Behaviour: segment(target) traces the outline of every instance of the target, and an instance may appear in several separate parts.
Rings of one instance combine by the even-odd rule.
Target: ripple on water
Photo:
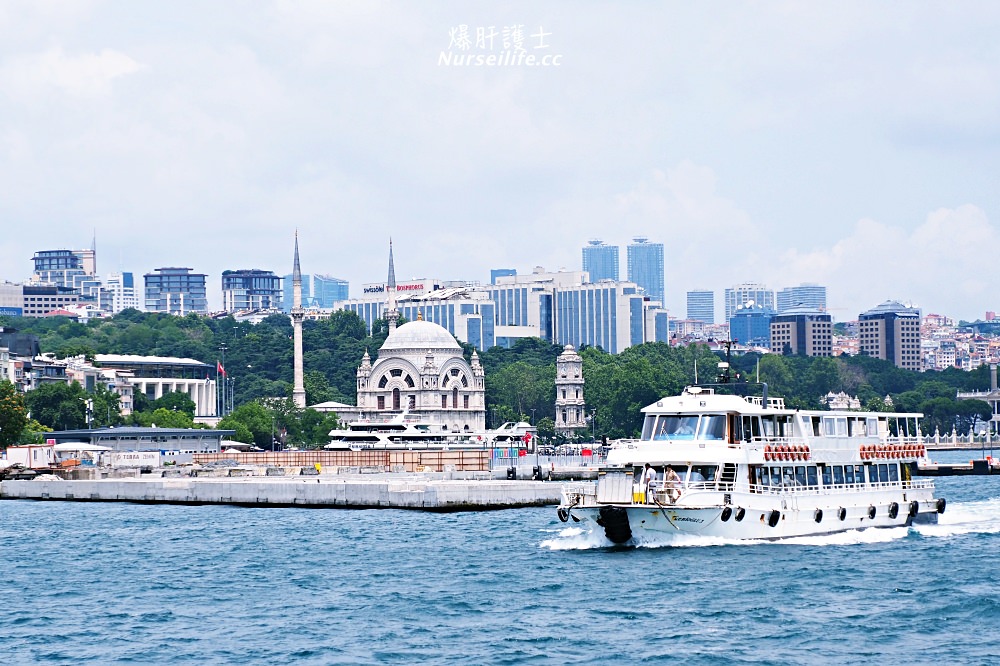
[[[903,530],[874,530],[778,542],[735,542],[689,538],[652,539],[636,548],[614,547],[602,536],[556,521],[554,508],[440,515],[392,511],[331,511],[44,502],[0,502],[0,531],[5,575],[0,583],[0,637],[6,663],[301,663],[305,664],[658,663],[997,663],[994,642],[982,639],[1000,617],[1000,601],[993,592],[993,560],[1000,544],[1000,483],[945,481],[949,505],[939,525]]]

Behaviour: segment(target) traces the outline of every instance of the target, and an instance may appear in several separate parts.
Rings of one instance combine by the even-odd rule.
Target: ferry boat
[[[627,544],[648,535],[678,533],[738,539],[775,539],[832,533],[856,529],[902,527],[917,523],[935,523],[946,506],[945,498],[937,498],[932,480],[912,478],[911,464],[927,455],[918,424],[922,414],[787,409],[782,398],[767,397],[766,385],[762,396],[723,395],[708,387],[687,387],[680,396],[667,397],[644,408],[642,439],[620,442],[611,449],[596,482],[567,484],[557,513],[561,521],[586,522],[617,544]]]

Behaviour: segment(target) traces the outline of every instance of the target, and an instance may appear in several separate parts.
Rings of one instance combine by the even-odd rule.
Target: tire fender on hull
[[[619,544],[627,543],[632,537],[632,533],[627,512],[624,508],[613,506],[605,506],[600,508],[597,523],[603,527],[607,538],[614,543]]]

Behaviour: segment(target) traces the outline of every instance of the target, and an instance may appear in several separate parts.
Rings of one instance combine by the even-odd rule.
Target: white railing
[[[491,457],[491,469],[499,469],[514,466],[540,466],[547,470],[555,468],[594,468],[604,465],[607,457],[598,455],[586,456],[551,456],[528,454],[524,456],[512,457]]]

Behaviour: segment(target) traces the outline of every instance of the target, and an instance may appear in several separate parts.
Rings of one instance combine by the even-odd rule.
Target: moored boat
[[[935,522],[947,503],[936,496],[933,481],[912,478],[912,465],[927,454],[919,428],[921,414],[787,409],[782,398],[755,396],[723,395],[705,387],[688,387],[680,396],[667,397],[645,408],[642,439],[622,442],[612,448],[596,482],[567,484],[558,511],[559,519],[587,522],[614,543],[625,544],[655,533],[680,533],[739,539],[775,539],[832,533],[855,529],[901,527],[920,522]]]

